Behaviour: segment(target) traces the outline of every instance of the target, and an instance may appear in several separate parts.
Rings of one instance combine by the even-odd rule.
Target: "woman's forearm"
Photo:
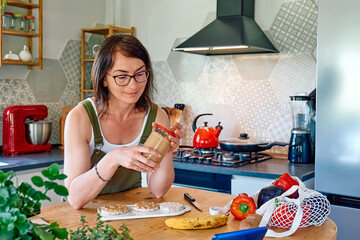
[[[99,194],[106,184],[102,179],[107,180],[111,178],[115,172],[117,168],[117,166],[109,164],[110,160],[111,160],[109,156],[105,156],[97,165],[97,169],[98,173],[97,174],[94,167],[86,172],[78,176],[71,181],[69,188],[69,192],[68,201],[74,208],[79,209],[81,208],[93,199]]]
[[[175,175],[174,170],[172,156],[172,152],[168,152],[164,158],[161,163],[161,167],[154,173],[149,174],[148,181],[148,186],[151,192],[158,198],[162,197],[170,188],[173,183]]]

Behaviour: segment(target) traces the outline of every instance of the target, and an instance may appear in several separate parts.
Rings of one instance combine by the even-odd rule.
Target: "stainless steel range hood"
[[[217,15],[216,19],[205,27],[178,46],[172,49],[174,51],[180,51],[208,55],[236,54],[243,53],[277,53],[277,50],[254,20],[254,0],[217,0]]]

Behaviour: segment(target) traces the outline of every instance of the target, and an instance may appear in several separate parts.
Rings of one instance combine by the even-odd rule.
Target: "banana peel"
[[[226,224],[228,219],[228,215],[224,214],[218,214],[216,215],[200,217],[184,217],[170,218],[165,220],[165,223],[168,227],[176,229],[187,229],[191,230],[196,229],[207,229],[214,228],[222,226]]]

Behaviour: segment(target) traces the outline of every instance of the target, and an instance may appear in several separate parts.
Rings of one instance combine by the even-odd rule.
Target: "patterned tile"
[[[79,41],[73,40],[69,40],[66,45],[59,59],[62,66],[64,72],[67,78],[69,83],[75,82],[80,83],[81,77],[81,42]]]
[[[2,104],[13,105],[20,105],[35,104],[36,102],[35,98],[27,81],[26,80],[10,79],[3,79],[5,80],[0,80],[0,101]]]
[[[174,78],[167,62],[163,61],[152,62],[152,66],[154,73],[154,82],[153,80],[155,90],[153,93],[153,98],[156,103],[162,106],[166,106],[173,107],[175,103],[178,103],[178,98],[176,98],[177,85],[178,85]]]
[[[74,40],[69,40],[66,45],[60,57],[60,62],[62,66],[64,72],[68,80],[68,83],[61,97],[59,102],[65,107],[73,107],[80,101],[81,75],[81,42]]]
[[[64,90],[68,82],[60,63],[59,60],[53,59],[49,59],[43,58],[43,66],[46,71],[40,70],[36,68],[31,71],[30,72],[27,78],[27,81],[37,101],[41,103],[44,102],[57,102],[59,101]],[[46,91],[42,90],[46,89]]]
[[[200,72],[206,60],[206,56],[197,54],[191,54],[182,52],[172,51],[168,55],[167,61],[174,76],[177,82],[197,82]],[[176,39],[175,43],[174,43],[173,47],[175,47],[182,43],[186,39]]]
[[[282,107],[289,109],[290,96],[294,95],[299,92],[306,92],[308,95],[316,86],[316,64],[311,54],[283,54],[279,60],[269,80],[273,90],[279,102]]]
[[[284,3],[283,4],[274,21],[270,28],[270,32],[274,39],[278,47],[278,50],[283,53],[310,53],[313,49],[316,43],[317,39],[317,7],[312,0],[298,0],[300,1]]]
[[[271,87],[269,81],[260,80],[258,81],[244,81],[241,83],[244,94],[238,94],[234,102],[234,111],[240,124],[241,128],[247,131],[252,130],[266,130],[274,119],[274,114],[279,108],[279,104]]]
[[[258,54],[256,55],[247,54],[243,55],[233,55],[233,60],[243,80],[267,80],[273,71],[277,63],[280,56],[279,54]]]

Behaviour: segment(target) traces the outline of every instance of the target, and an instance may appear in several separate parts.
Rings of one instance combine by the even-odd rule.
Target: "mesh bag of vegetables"
[[[289,230],[282,232],[276,232],[269,229],[266,234],[267,237],[284,237],[289,236],[295,232],[299,228],[314,225],[319,226],[325,221],[330,212],[330,204],[324,195],[314,190],[306,188],[306,187],[298,177],[291,177],[298,182],[298,185],[294,184],[287,190],[279,196],[273,198],[264,203],[261,207],[256,210],[256,213],[263,216],[261,221],[258,227],[263,227],[268,225]]]

